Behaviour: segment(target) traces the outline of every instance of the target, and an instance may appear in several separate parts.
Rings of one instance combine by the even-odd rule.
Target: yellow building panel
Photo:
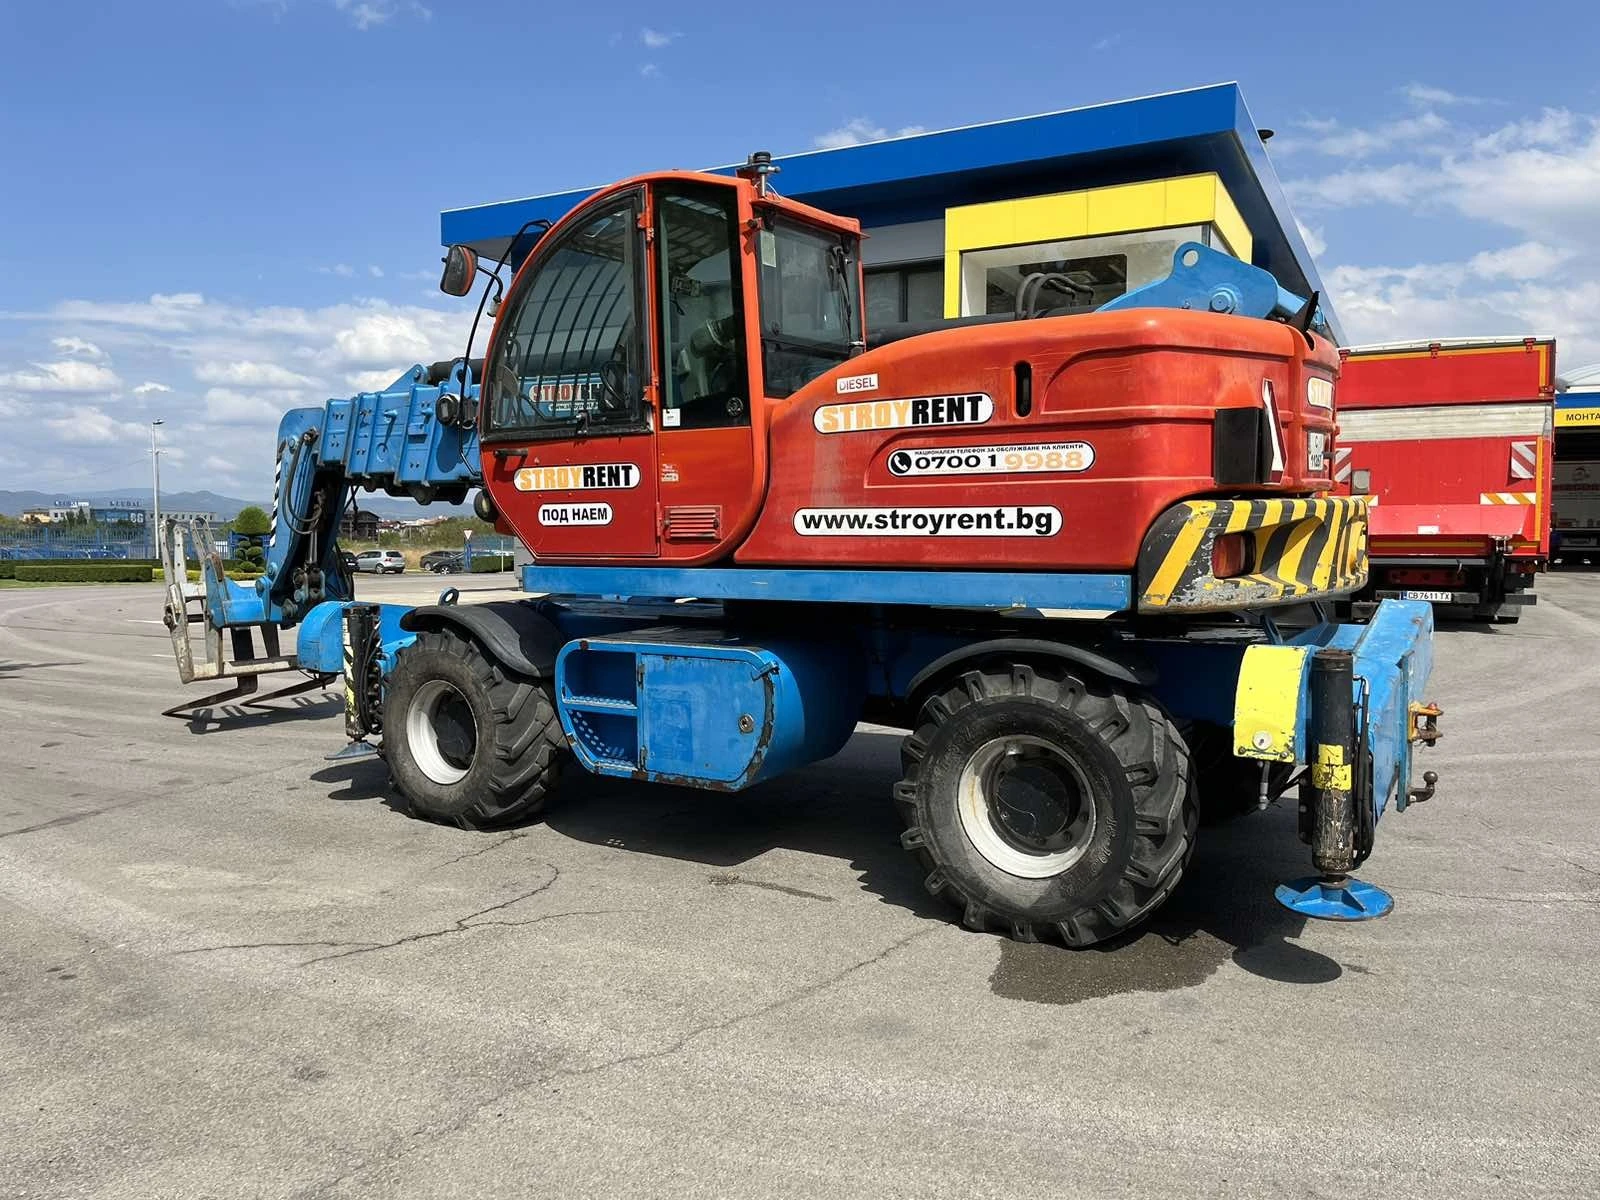
[[[1072,192],[954,207],[946,211],[945,250],[945,309],[948,316],[960,315],[962,253],[970,251],[1189,225],[1213,225],[1227,243],[1227,249],[1248,263],[1254,244],[1248,228],[1218,175],[1210,173]]]
[[[1246,223],[1220,179],[1216,179],[1214,194],[1215,205],[1213,222],[1228,243],[1228,247],[1242,262],[1251,263],[1253,252],[1253,238]]]
[[[1088,227],[1086,232],[1089,236],[1143,229],[1161,228],[1178,222],[1169,219],[1167,186],[1163,183],[1156,182],[1095,189],[1086,193],[1088,205]]]
[[[1178,212],[1214,212],[1216,196],[1220,182],[1217,176],[1212,174],[1205,174],[1172,178],[1163,182],[1167,205]]]

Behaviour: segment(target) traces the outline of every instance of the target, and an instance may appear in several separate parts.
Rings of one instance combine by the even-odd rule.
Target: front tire
[[[417,816],[470,828],[499,826],[531,817],[544,808],[571,756],[545,684],[513,672],[491,658],[477,642],[452,629],[425,632],[399,653],[389,681],[384,718],[384,752],[396,783]]]
[[[895,793],[908,827],[902,841],[922,861],[929,891],[958,906],[969,929],[1001,929],[1019,940],[1057,939],[1071,947],[1088,947],[1130,929],[1151,913],[1176,887],[1193,846],[1197,817],[1187,745],[1170,719],[1155,703],[1092,678],[1018,662],[969,671],[922,707],[922,723],[903,745],[906,773]]]

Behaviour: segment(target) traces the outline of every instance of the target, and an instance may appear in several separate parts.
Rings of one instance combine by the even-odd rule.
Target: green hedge
[[[54,565],[44,566],[19,565],[15,568],[14,578],[20,582],[89,582],[104,583],[127,582],[152,582],[153,570],[149,565],[104,562],[94,563],[77,563],[67,560]]]
[[[228,579],[238,582],[253,582],[261,577],[265,573],[260,571],[238,570],[225,570],[225,574]],[[189,568],[186,573],[189,582],[201,582],[201,571],[197,568]],[[165,581],[165,571],[156,573],[161,581]]]
[[[52,558],[50,559],[0,559],[0,579],[18,578],[14,573],[18,567],[47,567],[51,568],[69,565],[103,565],[160,567],[159,561],[150,559],[102,560],[66,559]]]
[[[497,573],[511,570],[514,565],[514,558],[510,555],[484,554],[473,554],[471,564],[470,573]]]

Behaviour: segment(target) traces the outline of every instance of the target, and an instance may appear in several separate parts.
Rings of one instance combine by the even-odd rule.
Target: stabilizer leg
[[[1313,655],[1310,684],[1311,722],[1310,769],[1301,791],[1301,837],[1311,844],[1314,864],[1321,874],[1281,885],[1274,891],[1278,902],[1303,917],[1343,921],[1369,920],[1386,915],[1393,907],[1393,898],[1385,891],[1348,874],[1365,859],[1371,847],[1371,828],[1376,816],[1361,752],[1365,735],[1355,705],[1353,658],[1349,651],[1325,648]]]

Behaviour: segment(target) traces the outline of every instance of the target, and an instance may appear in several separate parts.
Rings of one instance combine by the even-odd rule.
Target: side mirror
[[[478,267],[477,254],[465,245],[450,245],[444,260],[444,267],[439,286],[441,291],[449,295],[463,298],[470,292]]]

